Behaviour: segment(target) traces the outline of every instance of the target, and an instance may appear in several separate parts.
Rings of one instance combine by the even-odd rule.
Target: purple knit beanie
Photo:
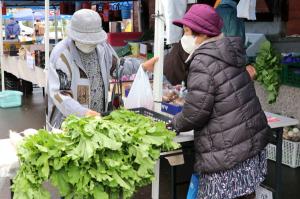
[[[173,24],[181,27],[184,25],[190,28],[195,32],[197,33],[201,33],[207,35],[211,37],[219,35],[223,26],[223,22],[221,18],[217,13],[214,8],[211,7],[205,4],[194,4],[183,17],[182,19],[177,20],[173,21]]]

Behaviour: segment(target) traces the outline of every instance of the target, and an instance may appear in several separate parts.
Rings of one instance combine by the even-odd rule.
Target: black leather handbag
[[[108,104],[108,110],[109,112],[114,110],[119,109],[119,108],[124,106],[124,103],[122,97],[122,84],[121,80],[118,80],[114,85],[112,91],[111,100]]]

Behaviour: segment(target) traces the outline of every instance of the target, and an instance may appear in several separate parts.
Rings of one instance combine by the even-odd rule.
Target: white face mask
[[[76,41],[75,40],[75,45],[81,52],[86,53],[91,53],[94,49],[95,51],[95,49],[97,45],[91,44],[86,44],[80,43]]]
[[[183,35],[183,37],[181,39],[181,44],[183,48],[186,53],[190,54],[199,46],[196,44],[196,40],[197,38],[195,36],[191,35]]]

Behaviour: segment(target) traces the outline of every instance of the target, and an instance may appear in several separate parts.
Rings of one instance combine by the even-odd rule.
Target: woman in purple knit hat
[[[266,118],[259,101],[253,84],[245,66],[245,53],[242,39],[237,37],[224,37],[221,31],[223,24],[222,20],[212,7],[202,4],[196,4],[184,15],[183,19],[173,21],[176,25],[184,28],[184,34],[181,40],[183,47],[192,52],[187,61],[189,68],[187,84],[188,92],[182,112],[176,115],[172,122],[173,127],[179,132],[194,130],[195,158],[195,171],[200,174],[200,182],[198,194],[198,199],[208,199],[255,198],[255,189],[265,178],[267,170],[265,149],[267,142],[267,136],[269,129]]]

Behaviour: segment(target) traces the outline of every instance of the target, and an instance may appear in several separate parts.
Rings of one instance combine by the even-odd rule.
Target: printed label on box
[[[168,110],[168,106],[163,104],[161,106],[162,109],[167,111]]]

